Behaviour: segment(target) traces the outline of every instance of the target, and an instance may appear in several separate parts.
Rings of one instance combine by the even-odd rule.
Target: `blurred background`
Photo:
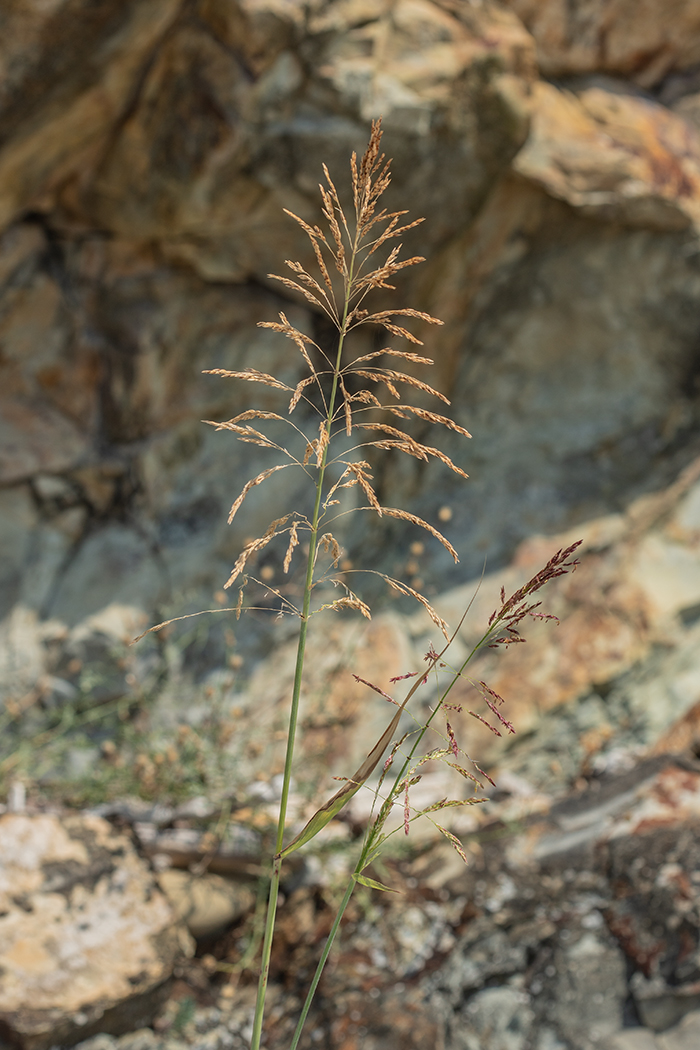
[[[202,374],[203,369],[257,367],[296,385],[304,364],[284,338],[255,326],[281,311],[320,343],[333,338],[322,317],[266,276],[309,254],[307,239],[282,208],[317,223],[323,161],[347,201],[350,152],[364,150],[371,120],[381,115],[394,177],[386,203],[427,221],[406,236],[406,253],[426,256],[385,303],[428,310],[446,325],[420,333],[435,364],[426,379],[451,397],[453,416],[474,439],[445,431],[439,446],[471,476],[466,483],[442,467],[377,453],[372,465],[380,502],[405,508],[441,528],[461,554],[456,568],[442,547],[410,524],[362,517],[342,537],[346,559],[405,578],[456,623],[486,563],[484,586],[458,645],[478,636],[502,583],[517,587],[562,545],[583,537],[583,566],[550,600],[563,626],[535,630],[523,652],[484,657],[476,673],[506,697],[518,732],[512,744],[469,725],[470,743],[488,770],[506,771],[502,798],[558,799],[669,753],[695,762],[700,716],[700,4],[686,0],[4,0],[0,13],[0,783],[4,796],[107,808],[125,798],[177,806],[199,797],[205,808],[181,820],[214,819],[274,799],[293,656],[293,625],[262,613],[189,619],[131,646],[132,637],[162,619],[236,604],[222,586],[243,543],[308,495],[276,477],[252,493],[231,527],[225,516],[244,483],[272,462],[264,451],[202,425],[252,406],[280,410],[277,391]],[[386,716],[349,676],[348,668],[382,685],[420,660],[432,635],[429,620],[370,581],[373,624],[335,617],[311,639],[298,808],[349,761],[361,758]],[[590,1045],[558,1020],[537,1050]],[[265,582],[280,584],[284,551],[268,547],[255,570]],[[700,968],[663,977],[700,997]]]

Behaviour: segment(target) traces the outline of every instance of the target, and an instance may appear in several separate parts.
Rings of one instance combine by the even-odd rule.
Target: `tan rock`
[[[255,894],[249,887],[215,874],[208,873],[198,876],[186,871],[170,869],[159,873],[158,882],[170,902],[177,917],[183,921],[192,935],[197,938],[207,937],[223,930],[251,909],[255,902]]]
[[[237,0],[222,6],[217,0],[199,0],[198,7],[201,17],[207,21],[221,41],[245,55],[247,63],[259,74],[274,64],[279,54],[297,43],[305,25],[307,8],[303,0]]]
[[[700,133],[700,93],[692,93],[681,98],[670,107],[675,113],[681,117],[692,127]]]
[[[385,614],[377,616],[370,623],[341,612],[313,619],[307,644],[302,704],[303,735],[299,738],[297,750],[301,761],[300,777],[317,783],[321,792],[338,790],[328,775],[350,776],[371,749],[393,716],[393,706],[369,687],[353,678],[353,673],[385,690],[391,689],[389,678],[409,671],[413,662],[410,646],[399,617]],[[297,644],[294,639],[277,646],[272,659],[261,664],[255,671],[244,694],[238,699],[245,728],[231,744],[244,754],[252,745],[257,764],[269,774],[282,772],[289,706],[292,693]]]
[[[133,111],[120,129],[81,205],[99,224],[130,238],[157,237],[169,258],[189,263],[208,279],[239,280],[277,270],[280,257],[304,258],[309,249],[304,236],[282,213],[283,205],[308,218],[315,214],[317,186],[324,159],[335,174],[346,170],[349,151],[363,148],[362,126],[380,114],[394,137],[396,186],[418,209],[440,221],[433,188],[438,153],[432,148],[435,121],[446,128],[441,164],[451,164],[454,199],[460,222],[466,222],[494,172],[504,170],[526,134],[527,119],[512,80],[533,75],[533,42],[513,15],[489,4],[470,14],[424,0],[403,0],[398,4],[320,4],[299,37],[300,5],[296,3],[236,4],[223,14],[207,3],[202,11],[222,39],[186,23],[165,42],[147,75]],[[236,54],[247,51],[258,74],[252,81]],[[422,143],[420,164],[401,165],[402,152],[415,156],[416,140]],[[481,120],[488,121],[488,136],[478,144]],[[439,239],[445,230],[433,225],[427,236]]]
[[[540,81],[533,89],[533,111],[530,138],[513,163],[516,171],[544,188],[547,192],[592,215],[637,226],[676,230],[700,223],[700,139],[681,117],[649,100],[596,87],[587,88],[576,95]]]
[[[677,721],[665,732],[661,736],[652,749],[653,754],[680,754],[687,753],[696,754],[700,748],[700,699]]]
[[[631,667],[647,650],[650,640],[641,594],[634,586],[621,586],[623,575],[615,555],[605,558],[590,553],[572,576],[559,581],[542,593],[542,610],[560,616],[560,624],[529,622],[522,624],[526,645],[516,645],[506,652],[501,649],[480,654],[470,666],[469,675],[473,681],[484,681],[508,702],[503,712],[520,733],[526,732],[546,713],[559,705],[572,703],[590,690],[593,683],[607,681]],[[460,681],[451,694],[453,702],[463,705],[465,711],[451,719],[462,745],[483,757],[502,752],[501,741],[466,713],[471,710],[495,724],[476,689]],[[549,542],[547,549],[550,555],[562,544]],[[540,567],[548,558],[542,557],[531,565]],[[496,724],[504,739],[508,739],[507,730]]]
[[[86,815],[61,818],[54,815],[7,814],[0,819],[0,894],[3,902],[0,923],[0,1020],[15,1042],[29,1050],[75,1039],[105,1027],[114,1030],[131,1025],[130,1004],[142,1003],[170,976],[174,962],[182,952],[191,952],[191,943],[128,839],[100,818]]]
[[[130,101],[131,92],[150,51],[164,33],[179,8],[176,0],[140,0],[128,3],[112,2],[95,14],[89,3],[70,4],[59,1],[41,5],[13,4],[3,19],[3,64],[8,73],[4,85],[6,95],[2,130],[4,142],[0,150],[0,229],[9,223],[16,215],[67,180],[81,176],[108,139],[112,127]]]
[[[694,0],[666,0],[662,3],[651,0],[557,0],[506,0],[506,6],[520,17],[535,39],[540,68],[547,77],[598,71],[624,76],[645,87],[651,87],[671,71],[688,69],[700,62],[700,12]]]

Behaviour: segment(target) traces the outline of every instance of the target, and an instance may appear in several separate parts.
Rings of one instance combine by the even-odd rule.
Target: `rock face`
[[[506,0],[506,6],[521,18],[535,38],[539,65],[544,75],[555,77],[580,73],[603,72],[624,77],[645,88],[653,88],[671,74],[692,70],[700,60],[700,16],[693,0],[674,0],[664,5],[649,1],[640,6],[632,0],[572,0]]]
[[[453,417],[475,435],[470,444],[450,431],[441,448],[471,475],[466,484],[442,468],[378,457],[371,464],[379,498],[443,526],[462,557],[459,567],[408,522],[359,520],[339,531],[348,561],[409,579],[452,622],[459,621],[488,555],[487,572],[454,652],[466,652],[504,585],[516,588],[560,546],[583,536],[582,565],[551,601],[563,624],[549,633],[534,626],[528,645],[504,661],[490,653],[473,669],[509,701],[518,733],[510,742],[496,736],[462,712],[454,726],[491,766],[513,776],[534,806],[550,807],[551,797],[632,768],[640,757],[678,750],[690,761],[700,746],[700,558],[698,309],[700,301],[700,18],[695,0],[482,0],[103,0],[9,0],[0,10],[0,628],[1,768],[53,782],[79,769],[123,779],[104,715],[147,722],[158,738],[158,761],[131,754],[133,772],[153,796],[171,766],[178,791],[223,795],[255,784],[273,798],[295,648],[287,624],[224,615],[188,622],[130,648],[128,642],[150,624],[204,608],[230,609],[221,587],[244,541],[293,506],[304,510],[312,496],[289,472],[255,490],[230,528],[225,515],[244,483],[272,463],[263,451],[201,425],[251,408],[249,391],[202,371],[256,367],[295,385],[301,374],[283,339],[255,324],[285,311],[293,323],[326,346],[324,319],[268,279],[288,258],[308,261],[308,242],[282,208],[316,222],[321,164],[327,162],[346,200],[349,153],[364,148],[370,119],[382,115],[394,177],[387,204],[428,220],[406,236],[406,248],[429,259],[401,282],[401,301],[445,319],[425,349],[436,362],[430,382],[451,394]],[[379,685],[419,665],[434,632],[421,613],[384,610],[384,586],[367,584],[377,614],[370,625],[339,618],[311,631],[294,820],[302,820],[310,792],[328,788],[324,753],[339,777],[367,751],[367,736],[383,727],[387,709],[348,677],[350,669]],[[629,856],[605,840],[606,862],[630,883],[619,900],[601,859],[596,871],[606,885],[606,935],[584,926],[549,952],[564,1001],[579,974],[588,998],[616,989],[601,1016],[601,1039],[615,1033],[627,964],[635,971],[636,1020],[667,1028],[693,1002],[695,977],[670,957],[686,943],[672,931],[664,948],[631,903],[647,894]],[[493,1036],[495,1049],[519,1050],[540,1024],[538,1050],[577,1046],[574,1021],[541,1019],[535,999],[519,985],[475,983],[464,1018],[467,1050]],[[62,728],[71,712],[79,713],[83,748],[66,746],[58,762],[27,759],[23,739]],[[283,553],[268,547],[256,568],[267,587],[281,582]],[[196,783],[181,784],[174,741],[197,756]],[[265,411],[287,410],[276,390],[261,386],[254,405]],[[168,968],[148,955],[144,995]],[[71,921],[67,894],[50,897],[61,923]],[[676,875],[657,873],[661,895],[675,893]],[[350,1006],[336,1039],[353,1039]],[[201,726],[217,743],[206,755]],[[111,1009],[98,989],[94,1011]],[[478,834],[481,816],[461,828]]]
[[[440,506],[451,506],[450,535],[462,551],[464,579],[477,570],[484,553],[501,562],[525,536],[622,507],[639,493],[667,481],[688,456],[696,430],[696,229],[700,196],[700,148],[687,109],[695,86],[685,77],[698,45],[692,5],[679,3],[677,19],[650,2],[643,18],[623,3],[608,7],[449,2],[442,0],[252,3],[178,5],[168,0],[93,6],[72,0],[38,6],[17,2],[3,12],[0,64],[0,334],[2,363],[0,479],[8,500],[0,519],[15,536],[2,567],[4,606],[73,626],[115,602],[148,619],[191,598],[211,601],[240,546],[279,500],[307,497],[292,486],[251,501],[248,519],[228,531],[222,520],[240,479],[262,466],[197,421],[248,406],[248,393],[199,373],[206,367],[244,367],[254,360],[297,381],[296,365],[279,339],[254,327],[284,307],[294,322],[323,338],[320,322],[305,306],[282,300],[265,276],[288,257],[306,259],[307,240],[281,211],[283,205],[310,219],[317,215],[316,184],[325,159],[342,187],[350,149],[363,147],[368,119],[382,113],[394,172],[391,201],[428,218],[410,243],[430,260],[401,290],[448,322],[433,340],[437,385],[451,389],[457,418],[476,435],[469,447],[448,439],[444,450],[467,468],[472,480],[458,491],[451,476],[376,462],[381,497],[434,520]],[[361,525],[345,537],[352,554],[369,543],[378,566],[390,567],[389,546],[412,533]],[[422,567],[440,589],[448,580],[448,562],[432,547]],[[572,82],[560,88],[537,78],[556,75],[607,73],[629,80]],[[604,55],[579,32],[582,19],[593,42],[606,30]],[[658,55],[652,97],[639,94]],[[260,407],[277,404],[267,391]]]
[[[137,856],[129,840],[99,817],[8,814],[0,817],[0,1017],[3,1036],[26,1050],[36,1050],[59,1043],[75,1043],[90,1031],[124,1031],[150,1021],[159,1004],[159,987],[170,977],[175,961],[192,950],[188,934],[176,921],[167,899],[160,893],[147,866]]]
[[[640,763],[627,773],[606,776],[564,800],[542,803],[505,790],[488,807],[481,833],[465,840],[467,867],[444,840],[410,859],[389,861],[383,873],[397,893],[377,893],[352,901],[334,952],[334,963],[324,974],[301,1046],[323,1045],[332,1050],[412,1050],[437,1044],[456,1050],[529,1050],[533,1046],[572,1050],[690,1050],[696,1046],[698,1027],[699,859],[700,775],[697,765],[663,756]],[[334,913],[337,888],[326,894],[308,867],[301,884],[290,879],[278,916],[266,1039],[271,1048],[288,1046],[301,1003]],[[117,1039],[97,1035],[82,1050],[180,1049],[185,1046],[246,1049],[255,986],[220,987],[216,1006],[201,1007],[183,1020],[178,1003],[170,1003],[151,1029]],[[246,942],[226,953],[233,940],[212,949],[234,964]]]

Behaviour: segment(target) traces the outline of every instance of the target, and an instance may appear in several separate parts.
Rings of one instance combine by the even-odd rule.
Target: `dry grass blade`
[[[400,245],[395,247],[385,263],[381,266],[367,274],[353,283],[353,295],[357,295],[365,289],[380,288],[394,290],[395,286],[388,282],[397,272],[425,261],[425,257],[417,256],[400,261],[395,261],[402,246]]]
[[[228,518],[228,524],[231,524],[237,512],[244,501],[248,493],[252,488],[257,486],[273,474],[291,465],[292,464],[280,464],[263,471],[254,478],[248,481],[239,495],[232,505]]]
[[[353,196],[353,200],[355,208],[356,218],[357,220],[359,213],[359,189],[357,163],[357,155],[355,151],[353,151],[350,162],[351,170],[351,176]]]
[[[259,382],[277,389],[290,390],[291,388],[278,380],[273,376],[253,368],[246,369],[242,371],[234,371],[220,368],[203,370],[203,374],[219,375],[225,377],[241,379],[253,382]]]
[[[344,488],[349,486],[342,483],[353,473],[346,461],[340,460],[339,463],[345,466],[345,470],[331,487],[328,492],[324,504],[324,509],[329,505],[332,498],[339,488]],[[369,464],[365,461],[360,461],[352,466],[369,469]],[[356,478],[353,478],[351,485],[357,484]]]
[[[457,800],[443,799],[427,807],[418,813],[417,816],[425,815],[433,812],[447,808],[474,805],[490,801],[485,797],[470,797],[472,798]]]
[[[419,454],[419,458],[427,460],[427,449],[409,435],[399,429],[383,423],[356,423],[356,426],[360,429],[380,432],[386,434],[404,444],[406,444],[416,449]]]
[[[447,623],[436,611],[425,596],[407,584],[399,581],[381,572],[377,574],[384,579],[389,585],[393,589],[406,596],[411,596],[421,604],[426,610],[432,621],[441,631],[445,638],[449,641],[449,627]]]
[[[272,522],[263,536],[250,541],[245,546],[238,558],[228,579],[224,585],[225,589],[229,588],[240,574],[251,556],[266,547],[272,539],[282,531],[278,526],[285,524],[289,517],[289,515]]]
[[[330,226],[332,236],[335,246],[335,251],[333,255],[336,268],[346,281],[349,277],[344,246],[341,231],[335,214],[334,203],[331,195],[323,186],[319,186],[323,204],[322,211]]]
[[[248,409],[229,420],[221,424],[213,424],[223,426],[224,424],[233,425],[237,425],[244,421],[256,418],[266,420],[272,419],[284,421],[284,418],[278,414],[273,412],[254,409]],[[203,421],[208,423],[211,421]]]
[[[358,428],[377,431],[389,434],[394,440],[373,442],[374,447],[388,450],[394,448],[407,453],[419,459],[427,462],[430,456],[436,458],[460,476],[467,479],[468,475],[459,467],[444,453],[438,449],[418,442],[408,435],[401,431],[385,424],[373,423],[355,423]]]
[[[323,548],[325,553],[330,553],[334,567],[337,567],[339,561],[342,554],[341,548],[333,534],[329,532],[324,534],[319,538],[318,545],[318,549]]]
[[[281,323],[275,322],[258,322],[258,327],[271,329],[280,333],[291,339],[298,347],[310,372],[315,375],[315,369],[306,348],[306,344],[312,345],[320,351],[320,347],[311,338],[292,326],[283,312],[280,312]]]
[[[464,862],[466,864],[468,864],[468,859],[461,842],[458,838],[442,826],[434,822],[436,827],[448,840]]]
[[[290,531],[290,538],[288,547],[285,556],[283,564],[283,570],[285,574],[288,573],[290,567],[294,549],[298,544],[298,527],[299,523],[295,520],[292,525]]]
[[[424,345],[422,340],[413,335],[409,330],[385,320],[376,322],[380,324],[389,332],[393,335],[405,339],[415,345]]]
[[[235,611],[233,608],[222,608],[218,608],[202,610],[196,612],[175,617],[162,622],[149,628],[133,639],[129,644],[133,645],[137,643],[147,635],[151,633],[155,633],[174,623],[205,615],[217,613],[229,613]]]
[[[418,448],[403,441],[391,439],[382,439],[370,443],[372,447],[382,450],[388,451],[397,450],[424,462],[428,461],[428,456]]]
[[[398,350],[391,348],[383,348],[383,349],[354,359],[352,365],[348,365],[344,371],[359,363],[364,363],[370,360],[387,355],[399,357],[412,362],[429,365],[434,365],[434,360],[408,351]]]
[[[333,315],[324,301],[320,299],[302,284],[298,282],[280,275],[269,273],[268,278],[276,280],[285,286],[302,294],[306,300],[322,309],[333,320]]]
[[[322,277],[328,291],[329,301],[332,306],[336,322],[339,323],[338,309],[332,282],[328,271],[319,245],[316,239],[312,238],[312,245]]]
[[[301,263],[290,260],[285,260],[286,265],[295,273],[297,274],[301,282],[324,299],[329,309],[337,320],[337,313],[334,302],[332,302],[327,293],[320,285],[303,267]],[[329,276],[326,273],[327,281],[332,297],[333,291]],[[325,265],[319,251],[318,253],[325,270]]]
[[[320,468],[324,460],[324,455],[328,446],[330,438],[329,429],[326,419],[322,419],[319,425],[319,437],[315,443],[315,448],[317,463],[317,468]]]
[[[366,389],[364,389],[350,396],[350,401],[355,401],[378,408],[383,408],[382,404],[376,396]]]
[[[376,692],[388,701],[398,707],[399,705],[397,701],[387,693],[379,687],[354,673],[351,675],[357,682],[365,685]]]
[[[336,188],[331,178],[327,167],[324,162],[322,166],[324,174],[329,186],[332,203],[336,208],[344,227],[349,240],[352,241],[351,236],[346,217],[342,208]]]
[[[360,612],[362,616],[368,620],[371,620],[371,612],[369,606],[355,595],[346,595],[334,601],[329,607],[336,611],[339,609],[352,609]]]
[[[317,226],[311,226],[301,218],[290,210],[286,208],[282,211],[296,221],[308,235],[314,245],[319,241],[326,246],[330,251],[330,247],[322,230]]]
[[[293,412],[295,408],[302,396],[304,389],[311,384],[318,381],[315,374],[307,377],[300,381],[297,385],[290,400],[288,409],[289,415]]]
[[[472,774],[457,763],[451,762],[447,762],[450,766],[459,772],[461,776],[471,781],[478,786],[480,790],[484,790],[484,785]]]
[[[489,729],[492,733],[498,737],[501,737],[502,735],[499,730],[490,723],[480,715],[473,711],[469,710],[468,714],[473,717],[479,721]]]
[[[397,237],[421,224],[426,220],[422,217],[400,227],[396,227],[395,223],[401,215],[408,214],[404,210],[403,212],[395,213],[391,216],[392,222],[381,234],[372,245],[367,255],[373,254],[384,243],[389,239]],[[366,227],[367,231],[377,221],[382,221],[376,216]]]
[[[409,413],[414,415],[431,423],[440,424],[468,438],[472,438],[470,432],[449,418],[411,405],[400,404],[394,406],[390,405],[384,406],[386,410],[406,419],[405,413]]]
[[[363,369],[352,369],[354,374],[378,383],[384,383],[389,391],[397,400],[401,400],[401,395],[392,382],[391,379],[379,372],[365,370]]]
[[[440,326],[445,325],[443,321],[425,312],[416,310],[411,308],[399,308],[401,309],[383,311],[368,315],[365,319],[367,322],[382,323],[386,320],[398,316],[406,316],[421,319],[427,323]]]
[[[249,426],[241,426],[230,421],[222,421],[202,420],[203,423],[213,426],[217,431],[226,430],[234,432],[240,441],[252,443],[264,448],[270,448],[285,452],[284,449],[261,432]]]
[[[408,512],[395,508],[388,508],[384,507],[383,510],[388,516],[408,521],[426,530],[432,535],[447,549],[454,559],[456,564],[459,560],[457,553],[453,546],[449,542],[439,531],[419,517]]]
[[[353,422],[352,417],[352,413],[350,405],[351,399],[346,389],[342,374],[339,374],[338,378],[343,400],[343,404],[342,406],[345,418],[345,429],[347,436],[351,436]]]
[[[404,383],[438,398],[444,403],[448,405],[451,403],[445,395],[433,388],[428,384],[410,375],[390,369],[380,368],[372,376],[384,377],[385,382],[387,378],[395,383]],[[357,373],[364,374],[370,375],[370,373]]]
[[[370,508],[376,511],[379,516],[382,516],[383,510],[372,487],[369,483],[372,477],[360,463],[348,463],[346,467],[352,472],[370,504]]]

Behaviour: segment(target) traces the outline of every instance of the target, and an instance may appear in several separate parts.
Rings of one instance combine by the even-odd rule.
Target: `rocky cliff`
[[[363,149],[371,119],[381,115],[394,175],[389,202],[428,220],[406,236],[407,249],[428,259],[401,283],[401,299],[446,321],[426,337],[435,386],[450,393],[454,418],[474,435],[471,443],[449,433],[441,446],[471,477],[379,458],[374,466],[379,497],[441,525],[461,554],[459,567],[409,526],[362,521],[343,537],[348,557],[411,579],[449,619],[458,619],[488,558],[476,613],[484,612],[503,581],[518,584],[564,542],[583,536],[583,565],[554,601],[564,624],[554,636],[539,632],[508,665],[487,659],[479,672],[509,698],[520,737],[508,752],[487,733],[474,738],[487,760],[549,797],[626,770],[651,752],[698,750],[700,553],[700,13],[692,0],[86,0],[6,0],[0,10],[0,692],[6,704],[1,773],[72,782],[87,770],[100,786],[222,795],[275,774],[291,656],[287,626],[212,616],[127,649],[132,636],[155,620],[229,602],[221,587],[244,540],[303,494],[292,486],[255,491],[232,527],[225,514],[246,480],[269,464],[263,453],[201,424],[249,408],[249,392],[201,372],[255,366],[297,383],[297,364],[281,337],[255,326],[282,311],[320,342],[330,336],[321,317],[267,278],[288,258],[306,260],[309,244],[282,208],[316,222],[322,162],[344,186],[350,152]],[[367,627],[339,618],[315,639],[305,710],[309,783],[316,785],[315,755],[358,756],[366,744],[367,698],[347,677],[348,663],[374,681],[400,673],[425,651],[430,626],[408,607],[383,613],[387,596],[372,590],[376,619]],[[27,755],[26,735],[65,739],[76,710],[81,734],[49,759]],[[277,580],[282,559],[274,551],[257,566],[265,580]],[[679,979],[691,1000],[700,972],[687,967]],[[665,981],[672,968],[648,964],[644,979]],[[113,741],[126,725],[132,733],[122,759]],[[275,391],[264,389],[258,407],[276,408]],[[190,754],[187,778],[177,762]]]
[[[446,446],[472,476],[466,487],[445,476],[378,466],[380,491],[387,501],[402,499],[431,521],[443,504],[453,510],[448,532],[462,553],[462,579],[509,556],[518,540],[627,506],[632,498],[671,479],[695,449],[700,145],[695,125],[699,28],[693,3],[678,2],[675,19],[653,3],[641,26],[634,5],[499,4],[417,0],[399,2],[242,2],[17,2],[3,9],[0,144],[2,443],[3,614],[17,607],[73,625],[115,601],[147,610],[188,589],[217,589],[239,544],[269,510],[263,505],[236,530],[224,527],[226,504],[251,465],[225,436],[205,433],[198,420],[240,406],[245,395],[201,374],[202,368],[263,360],[294,375],[284,342],[253,327],[283,307],[311,332],[322,323],[303,304],[286,302],[266,276],[286,258],[304,258],[307,248],[282,206],[314,218],[321,161],[343,180],[350,150],[363,147],[369,118],[383,114],[387,149],[394,158],[392,201],[428,218],[410,243],[430,260],[402,291],[447,322],[430,343],[440,386],[451,391],[458,418],[475,434],[472,444]],[[430,549],[420,572],[442,589],[448,566]],[[396,533],[371,533],[377,561],[389,560]]]

